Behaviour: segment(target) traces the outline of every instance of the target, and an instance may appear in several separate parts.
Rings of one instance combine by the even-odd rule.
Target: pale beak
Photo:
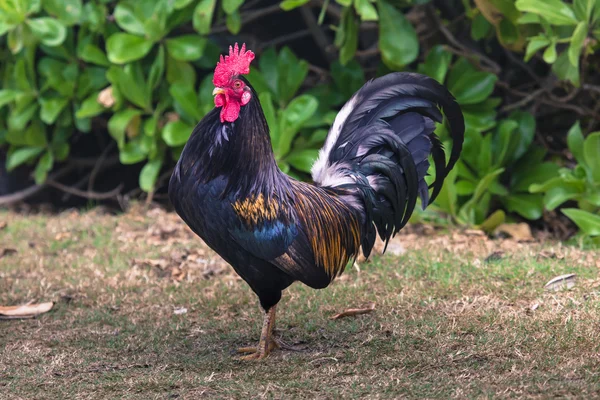
[[[225,90],[224,89],[219,87],[215,87],[212,93],[213,96],[215,96],[219,94],[224,94],[225,92]]]

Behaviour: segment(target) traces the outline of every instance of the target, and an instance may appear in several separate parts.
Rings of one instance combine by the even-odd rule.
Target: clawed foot
[[[260,360],[266,358],[274,348],[280,349],[278,341],[273,338],[269,338],[269,342],[268,346],[263,346],[261,342],[257,347],[242,347],[237,350],[238,353],[250,353],[240,357],[240,360]]]

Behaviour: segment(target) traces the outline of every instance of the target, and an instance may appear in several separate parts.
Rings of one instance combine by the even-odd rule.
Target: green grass
[[[0,321],[0,399],[76,399],[257,398],[497,398],[600,397],[600,289],[598,253],[552,243],[530,244],[493,240],[461,233],[398,236],[407,253],[377,257],[348,271],[328,289],[318,291],[296,284],[286,291],[278,309],[277,335],[301,351],[275,351],[263,362],[238,361],[234,349],[256,343],[262,318],[255,295],[226,265],[187,230],[175,216],[155,210],[115,216],[94,212],[23,216],[0,211],[8,226],[0,231],[0,248],[15,248],[17,253],[0,258],[0,305],[55,301],[54,310],[35,319]],[[554,276],[566,273],[578,274],[577,286],[568,291],[546,292],[542,286]],[[377,304],[375,313],[334,320],[329,317],[348,308],[360,307],[372,302]],[[499,261],[485,262],[486,256],[497,250],[505,251]],[[175,315],[176,307],[188,308],[185,314]]]

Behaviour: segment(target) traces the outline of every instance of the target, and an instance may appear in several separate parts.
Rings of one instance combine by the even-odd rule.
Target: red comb
[[[250,50],[246,51],[245,43],[239,50],[237,42],[234,47],[230,46],[229,49],[229,55],[224,57],[221,55],[214,72],[213,83],[216,87],[221,87],[226,85],[232,76],[249,73],[249,67],[251,62],[255,57],[254,53]]]

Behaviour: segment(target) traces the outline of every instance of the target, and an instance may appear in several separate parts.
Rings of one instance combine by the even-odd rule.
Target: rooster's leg
[[[265,315],[260,340],[257,347],[247,347],[238,349],[238,352],[245,353],[252,353],[240,358],[244,360],[255,360],[262,359],[268,356],[271,351],[275,348],[279,348],[278,343],[272,338],[272,334],[275,324],[275,315],[276,307],[274,306],[265,313]]]

